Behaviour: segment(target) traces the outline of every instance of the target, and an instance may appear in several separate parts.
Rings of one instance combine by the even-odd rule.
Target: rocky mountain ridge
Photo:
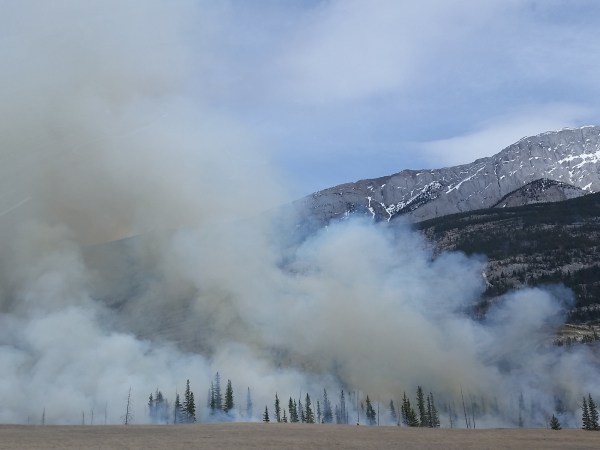
[[[523,138],[493,156],[479,159],[469,164],[440,169],[420,170],[405,170],[389,176],[343,184],[317,192],[296,202],[301,214],[322,225],[350,214],[364,214],[372,216],[376,220],[391,220],[402,215],[413,223],[446,215],[499,206],[502,199],[506,200],[505,206],[516,206],[521,200],[529,204],[533,190],[540,191],[539,186],[528,193],[516,194],[524,186],[541,179],[547,180],[546,193],[538,201],[556,201],[600,191],[600,126],[586,126],[581,128],[547,132],[535,136]]]

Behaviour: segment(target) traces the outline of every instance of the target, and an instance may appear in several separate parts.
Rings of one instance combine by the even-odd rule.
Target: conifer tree
[[[277,394],[276,392],[275,401],[275,405],[274,403],[275,409],[275,417],[277,423],[281,422],[281,411],[279,399]]]
[[[283,414],[282,421],[283,423],[287,423],[288,421],[286,414],[285,407],[283,410]]]
[[[590,430],[600,430],[599,418],[599,414],[595,403],[591,395],[592,394],[588,394],[589,421]]]
[[[549,423],[552,430],[560,430],[562,429],[561,425],[559,421],[553,413],[551,420],[550,418],[550,423]]]
[[[519,398],[519,405],[518,426],[521,428],[525,427],[524,426],[524,417],[523,417],[525,409],[525,403],[523,394],[521,391]]]
[[[585,399],[585,395],[583,398],[582,409],[582,428],[586,430],[591,430],[591,426],[589,410],[586,398]]]
[[[247,390],[246,407],[246,417],[247,419],[251,419],[253,415],[253,404],[251,396],[250,388],[248,386]]]
[[[366,413],[367,423],[370,425],[375,425],[376,423],[376,413],[374,409],[370,400],[369,396],[367,396],[366,401]]]
[[[224,412],[228,413],[234,409],[234,398],[231,380],[229,379],[228,378],[225,395]]]
[[[192,423],[196,421],[195,412],[195,405],[193,392],[191,392],[189,378],[186,383],[186,387],[184,395],[184,400],[182,406],[183,417],[182,418],[185,423]]]
[[[322,423],[322,416],[321,412],[320,401],[318,400],[317,399],[316,418],[317,416],[316,421],[318,423]]]
[[[407,397],[405,392],[404,392],[400,411],[401,413],[401,420],[404,425],[408,426],[408,413],[407,408],[409,405],[409,401]]]
[[[176,395],[174,407],[174,422],[175,424],[183,422],[182,421],[181,413],[182,407],[180,400],[180,397],[178,393],[176,393]]]
[[[295,423],[295,409],[293,401],[291,397],[290,396],[288,404],[289,418],[290,423]]]
[[[219,411],[223,409],[223,400],[222,396],[220,380],[220,375],[218,371],[215,376],[214,389],[214,408]]]
[[[302,423],[304,423],[306,422],[306,418],[304,408],[300,398],[299,400],[298,398],[297,408],[299,417],[299,421]]]
[[[162,392],[157,389],[155,393],[154,402],[154,406],[155,420],[158,421],[168,423],[168,409],[167,402],[162,393]]]
[[[209,405],[211,416],[215,413],[216,408],[216,404],[215,391],[214,384],[211,380],[211,384],[209,392]]]
[[[294,401],[290,396],[289,403],[290,423],[297,423],[299,420],[297,406],[295,399]]]
[[[417,405],[419,416],[419,426],[424,427],[428,425],[427,415],[425,405],[425,400],[423,390],[421,386],[417,386]]]
[[[269,407],[265,406],[265,410],[263,414],[263,422],[268,423],[270,422],[268,408]]]
[[[324,388],[323,395],[323,423],[332,423],[333,421],[333,414],[330,400],[328,398],[326,390]]]
[[[292,397],[290,397],[290,400],[288,404],[288,409],[290,413],[290,423],[294,423],[298,422],[298,410],[296,406],[296,400],[292,400]]]
[[[428,409],[429,427],[436,428],[440,427],[440,423],[439,414],[437,409],[435,405],[433,394],[430,392],[427,399],[428,403]]]
[[[187,411],[188,423],[191,423],[196,422],[196,416],[195,414],[196,410],[195,405],[194,396],[193,392],[190,392],[190,396],[189,401],[187,407]]]
[[[308,393],[307,392],[305,399],[305,407],[306,411],[305,416],[305,422],[307,423],[311,423],[311,424],[315,422],[314,411],[313,413],[310,397]]]
[[[340,419],[341,419],[339,423],[346,424],[348,424],[348,418],[346,408],[345,397],[343,389],[341,392],[340,399],[340,409],[339,413],[340,415]]]
[[[406,395],[406,393],[403,393],[403,400],[401,408],[401,412],[402,422],[406,425],[410,427],[418,427],[420,424],[416,414],[410,403],[410,401]]]
[[[389,409],[389,413],[391,422],[395,424],[399,423],[398,422],[398,419],[395,407],[393,400],[390,400]]]
[[[154,398],[152,392],[149,397],[148,406],[149,415],[152,421],[154,421],[155,412],[154,409],[155,405],[154,404]]]
[[[426,413],[426,426],[432,428],[433,428],[432,421],[432,412],[431,401],[429,395],[428,395],[426,399],[427,406]]]

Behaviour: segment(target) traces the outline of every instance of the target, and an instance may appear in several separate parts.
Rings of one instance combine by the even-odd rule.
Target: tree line
[[[290,396],[285,407],[276,392],[271,410],[266,404],[261,417],[263,422],[295,423],[352,424],[351,413],[356,414],[356,423],[361,424],[361,418],[366,425],[380,425],[379,401],[375,405],[368,394],[364,400],[360,400],[357,391],[348,393],[341,389],[337,403],[333,404],[326,389],[323,389],[323,395],[314,403],[309,393],[296,399]],[[183,396],[176,392],[174,403],[169,402],[158,388],[148,396],[148,416],[153,423],[173,423],[178,424],[193,423],[197,421],[195,397],[188,378]],[[393,400],[382,414],[388,413],[383,422],[412,427],[440,427],[439,413],[431,391],[426,397],[421,386],[418,386],[416,393],[416,410],[412,407],[408,396],[404,393],[399,416]],[[228,421],[241,418],[248,420],[254,420],[253,403],[250,388],[247,387],[245,412],[238,406],[237,413],[232,383],[229,378],[223,395],[220,374],[217,372],[209,387],[207,397],[207,407],[211,421]],[[349,401],[355,408],[350,406]]]
[[[210,421],[256,420],[260,419],[264,422],[322,424],[351,424],[356,418],[356,424],[379,425],[381,420],[385,424],[395,424],[399,426],[436,428],[440,426],[440,414],[432,392],[426,393],[422,386],[417,386],[414,404],[405,391],[398,408],[392,399],[380,412],[381,403],[372,401],[369,395],[362,399],[357,391],[341,391],[333,403],[326,388],[315,403],[308,392],[296,398],[290,397],[283,402],[276,392],[272,405],[265,405],[260,418],[255,417],[251,390],[247,388],[244,409],[241,404],[236,405],[232,383],[228,378],[223,394],[220,374],[217,372],[209,387],[206,405]],[[172,405],[159,389],[149,395],[148,412],[150,420],[155,423],[168,423],[183,424],[196,422],[196,404],[194,394],[187,379],[183,396],[176,392],[175,401]],[[476,419],[478,415],[484,415],[487,408],[482,398],[479,403],[471,397],[466,401],[461,389],[461,396],[465,428],[476,428]],[[583,400],[581,405],[582,415],[582,428],[586,430],[600,430],[598,408],[590,393]],[[518,409],[515,422],[520,427],[525,426],[527,408],[522,392],[518,399]],[[451,428],[456,427],[460,420],[455,405],[446,403],[443,407]],[[556,413],[547,422],[548,427],[557,430],[562,428]],[[491,404],[492,414],[498,414],[498,406]],[[538,409],[533,399],[530,412]],[[130,422],[131,418],[128,409],[125,422]],[[563,408],[557,404],[557,412]]]

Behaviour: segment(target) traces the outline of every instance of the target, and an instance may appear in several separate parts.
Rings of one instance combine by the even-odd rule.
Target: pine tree
[[[148,410],[150,419],[153,421],[155,420],[155,407],[153,394],[151,393],[149,397],[148,406]]]
[[[346,410],[346,406],[344,392],[342,389],[340,397],[340,413],[339,411],[340,417],[340,422],[338,423],[344,424],[348,424],[348,418]]]
[[[188,422],[191,423],[196,422],[196,416],[195,414],[196,410],[195,405],[194,396],[193,392],[190,392],[190,397],[189,402],[187,408]]]
[[[419,421],[415,412],[410,403],[410,401],[406,395],[406,393],[403,393],[403,400],[401,408],[401,412],[402,422],[406,425],[410,427],[416,427],[420,426]]]
[[[369,396],[367,396],[366,401],[366,413],[367,423],[370,425],[375,425],[376,423],[376,413],[374,409],[370,400]]]
[[[269,407],[265,406],[265,410],[263,414],[263,422],[268,423],[270,422],[268,408]]]
[[[440,427],[440,423],[439,416],[436,406],[435,406],[433,394],[430,392],[427,398],[427,414],[429,423],[428,424],[429,427],[434,428]]]
[[[167,402],[164,398],[162,392],[157,389],[155,393],[154,402],[154,406],[155,420],[158,421],[168,423],[168,407]]]
[[[231,380],[229,379],[228,378],[225,395],[224,412],[228,413],[234,409],[234,398]]]
[[[427,427],[433,428],[432,421],[432,410],[431,401],[429,396],[427,396],[426,401],[427,405],[426,416],[427,423],[426,424]]]
[[[174,422],[175,424],[183,422],[182,421],[181,413],[182,407],[180,400],[180,397],[178,393],[176,393],[176,395],[174,407]]]
[[[591,424],[589,410],[586,398],[585,399],[585,395],[583,398],[582,411],[582,428],[586,430],[591,430]]]
[[[395,424],[399,423],[398,422],[398,419],[394,403],[393,404],[393,400],[390,400],[389,409],[389,413],[391,422]]]
[[[293,401],[291,397],[290,396],[288,404],[289,418],[290,423],[295,423],[295,409]]]
[[[401,413],[401,420],[404,425],[408,426],[408,414],[407,407],[409,406],[409,402],[405,392],[404,392],[400,411]]]
[[[595,403],[590,393],[588,395],[589,420],[590,430],[600,430],[599,418],[599,414]]]
[[[560,430],[562,429],[561,425],[559,421],[553,413],[551,420],[550,418],[550,426],[552,430]]]
[[[314,423],[315,421],[314,413],[311,406],[311,402],[309,394],[307,392],[305,399],[305,410],[306,408],[305,421],[307,423]]]
[[[317,417],[316,422],[318,423],[322,423],[322,416],[321,411],[320,402],[321,401],[317,400],[317,404],[316,413]]]
[[[274,403],[275,409],[275,417],[277,422],[280,423],[281,421],[281,411],[279,399],[277,394],[276,392],[275,401],[275,405]]]
[[[220,380],[220,375],[218,371],[215,376],[214,389],[214,408],[219,411],[223,410],[223,400],[222,396]]]
[[[282,421],[283,423],[287,423],[288,421],[286,414],[286,412],[284,408],[283,410],[283,414]]]
[[[428,422],[427,417],[425,405],[425,400],[422,387],[418,385],[417,390],[417,404],[419,415],[419,427],[423,427],[427,426]]]
[[[328,398],[326,390],[324,388],[323,395],[323,423],[332,423],[333,421],[333,414],[330,400]]]
[[[297,423],[299,420],[297,407],[295,399],[294,401],[290,396],[289,403],[290,423]]]
[[[525,405],[523,393],[521,391],[519,398],[519,405],[518,426],[521,428],[525,427],[524,426],[524,421],[523,414],[525,410]]]
[[[186,387],[184,395],[184,400],[182,406],[183,417],[182,418],[185,423],[192,423],[196,421],[195,412],[195,405],[193,392],[191,392],[189,378],[186,383]]]
[[[211,416],[215,413],[216,408],[216,404],[215,391],[214,384],[211,380],[211,384],[209,392],[209,405]]]
[[[297,408],[299,417],[299,421],[302,423],[304,423],[306,422],[306,418],[303,406],[301,400],[302,399],[298,399]]]
[[[246,418],[250,420],[253,416],[253,404],[251,396],[250,388],[248,386],[247,390],[246,407]]]

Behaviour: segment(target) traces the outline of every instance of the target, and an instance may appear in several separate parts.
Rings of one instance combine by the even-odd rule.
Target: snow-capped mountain
[[[405,216],[409,221],[417,222],[450,214],[497,206],[515,206],[532,202],[531,196],[537,196],[537,202],[556,201],[600,191],[600,126],[587,126],[581,128],[547,132],[520,140],[491,157],[479,159],[470,164],[431,170],[406,170],[390,176],[344,184],[317,192],[295,203],[303,212],[319,223],[326,223],[353,213],[370,215],[377,220],[389,220],[398,216]],[[531,183],[542,179],[546,181],[535,184],[528,190],[523,188]]]

